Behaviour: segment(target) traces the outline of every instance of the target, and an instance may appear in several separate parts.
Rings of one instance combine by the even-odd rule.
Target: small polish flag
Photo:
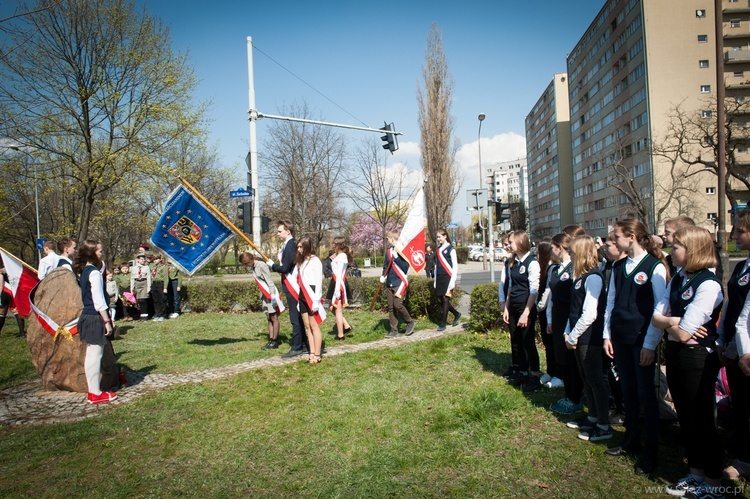
[[[32,290],[39,282],[36,270],[30,267],[4,249],[0,248],[0,252],[9,282],[4,283],[4,289],[12,295],[15,305],[17,313],[23,317],[28,317],[30,313],[31,308],[29,296]]]
[[[424,194],[423,189],[420,188],[415,197],[398,241],[396,247],[401,256],[408,260],[412,269],[415,273],[419,273],[426,266],[425,251],[425,215]]]

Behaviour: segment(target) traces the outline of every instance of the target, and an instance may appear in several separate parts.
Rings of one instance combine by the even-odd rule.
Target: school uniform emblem
[[[582,284],[582,280],[580,280],[576,282],[574,288],[577,290],[581,288]]]
[[[690,300],[693,296],[693,291],[692,287],[690,287],[686,289],[681,296],[683,300]]]
[[[570,276],[568,272],[564,272],[560,277],[560,281],[565,281],[569,279],[570,277]]]
[[[521,274],[525,274],[526,270],[525,266],[521,266],[519,270],[520,275]]]
[[[745,274],[738,280],[738,284],[741,286],[744,286],[748,284],[749,281],[750,283],[750,274]]]
[[[187,216],[183,216],[168,230],[169,234],[181,241],[182,243],[190,245],[199,242],[202,236],[202,232],[199,226],[189,218]]]
[[[641,285],[645,284],[648,280],[648,275],[644,272],[640,272],[635,275],[634,280],[637,285]]]

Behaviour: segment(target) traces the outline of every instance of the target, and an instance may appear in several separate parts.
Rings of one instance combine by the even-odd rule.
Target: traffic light
[[[261,233],[263,234],[268,232],[271,219],[263,213],[261,220]]]
[[[238,203],[238,211],[237,218],[241,221],[242,225],[242,231],[247,234],[252,234],[252,202],[248,201],[249,202]]]
[[[510,208],[510,203],[505,203],[495,202],[495,224],[499,224],[506,220],[510,219],[510,213],[502,213]]]
[[[386,135],[381,136],[381,140],[385,142],[382,147],[388,150],[393,154],[398,149],[397,136],[393,133],[388,133],[389,132],[395,132],[395,127],[393,123],[389,124],[385,123],[384,122],[385,126],[379,129],[386,132]]]
[[[478,234],[481,234],[482,232],[482,228],[480,223],[478,222],[477,222],[474,227],[474,232]]]

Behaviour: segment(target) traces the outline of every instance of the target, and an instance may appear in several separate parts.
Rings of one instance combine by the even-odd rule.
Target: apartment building
[[[573,220],[594,235],[605,236],[616,220],[642,213],[651,227],[658,233],[664,220],[681,212],[693,217],[697,223],[712,229],[717,210],[716,177],[706,170],[686,180],[685,166],[653,152],[653,148],[669,139],[671,118],[677,108],[690,116],[709,110],[711,98],[715,98],[715,48],[713,3],[709,0],[611,0],[606,3],[567,58],[570,116]],[[702,116],[710,119],[710,111]]]
[[[534,240],[559,233],[563,227],[573,223],[572,178],[570,127],[570,112],[568,96],[568,74],[556,74],[526,118],[525,128],[529,182],[528,212],[530,234]]]
[[[520,158],[514,160],[494,163],[489,165],[484,169],[485,175],[485,183],[488,187],[489,191],[490,199],[496,200],[503,203],[515,203],[522,202],[527,213],[529,208],[528,202],[529,196],[529,191],[527,163],[527,158]],[[506,222],[501,226],[501,230],[510,230],[510,224]]]

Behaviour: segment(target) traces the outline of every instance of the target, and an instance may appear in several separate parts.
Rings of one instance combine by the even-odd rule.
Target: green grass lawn
[[[461,333],[434,340],[326,358],[315,367],[302,362],[248,372],[226,379],[174,387],[107,410],[102,415],[74,423],[0,428],[0,497],[387,497],[638,497],[683,474],[675,425],[663,426],[660,476],[655,483],[633,474],[631,461],[603,456],[604,445],[580,441],[547,406],[562,396],[560,391],[541,391],[528,395],[510,387],[499,375],[511,360],[506,335]],[[261,315],[203,314],[162,323],[135,324],[114,344],[120,362],[132,369],[166,373],[221,366],[271,355],[259,350],[265,339]],[[384,315],[350,312],[355,334],[348,342],[368,341],[382,337],[386,330]],[[21,342],[3,329],[0,367],[23,351],[5,346]],[[6,386],[28,379],[31,375],[21,367],[1,372]]]

